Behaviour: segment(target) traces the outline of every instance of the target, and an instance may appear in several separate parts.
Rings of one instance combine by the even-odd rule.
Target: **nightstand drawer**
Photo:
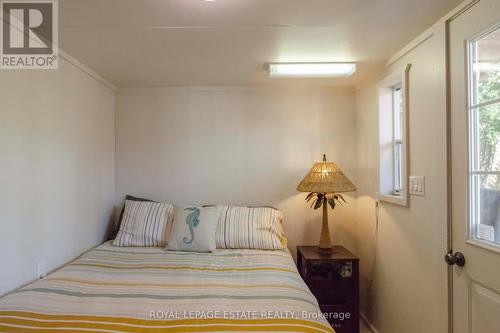
[[[321,305],[320,303],[320,308],[326,318],[336,333],[352,333],[356,331],[355,321],[357,317],[353,311],[353,307],[336,305]]]
[[[353,261],[343,261],[341,262],[316,262],[310,263],[309,267],[308,276],[311,278],[318,278],[334,280],[338,280],[347,279],[352,277],[353,269]]]

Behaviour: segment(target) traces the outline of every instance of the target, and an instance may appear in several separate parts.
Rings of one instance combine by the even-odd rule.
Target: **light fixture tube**
[[[282,77],[312,78],[324,78],[347,77],[351,76],[356,70],[356,63],[269,63],[269,77],[273,78]]]

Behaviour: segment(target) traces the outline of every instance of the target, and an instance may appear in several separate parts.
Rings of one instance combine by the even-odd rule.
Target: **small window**
[[[468,41],[468,101],[469,173],[469,234],[471,238],[495,247],[500,246],[500,26]]]
[[[393,100],[392,112],[393,112],[393,161],[393,186],[392,195],[401,195],[403,190],[403,162],[402,158],[403,142],[403,106],[402,89],[400,85],[392,88]]]
[[[405,70],[389,76],[380,82],[379,87],[379,159],[380,199],[392,203],[407,206],[407,147],[406,130],[407,98],[408,74],[410,66],[408,65]]]

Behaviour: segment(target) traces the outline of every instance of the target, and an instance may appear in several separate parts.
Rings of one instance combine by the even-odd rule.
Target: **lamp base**
[[[319,247],[315,247],[314,250],[315,252],[321,255],[329,255],[338,253],[338,251],[336,251],[332,248],[334,247],[326,248],[322,248],[318,246]]]
[[[319,246],[314,249],[316,253],[327,256],[336,253],[333,249],[331,240],[330,236],[328,220],[328,205],[326,201],[324,201],[323,206],[323,211],[322,226],[319,244]]]

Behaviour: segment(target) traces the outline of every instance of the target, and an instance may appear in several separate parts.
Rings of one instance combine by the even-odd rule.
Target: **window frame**
[[[409,206],[409,200],[408,190],[409,186],[409,151],[408,147],[409,137],[409,73],[411,66],[409,63],[405,68],[391,73],[379,82],[379,148],[379,191],[378,196],[380,200],[394,204],[404,206]],[[396,108],[396,104],[394,92],[399,90],[401,94],[401,138],[396,138],[396,112],[400,112]],[[396,172],[398,168],[401,173],[400,178],[400,191],[396,191]],[[399,144],[401,148],[401,151],[399,160],[401,165],[397,168],[396,150]]]
[[[500,103],[500,99],[496,99],[478,103],[477,86],[476,82],[477,76],[474,67],[477,57],[477,42],[485,36],[495,31],[500,29],[500,23],[467,39],[465,43],[466,52],[466,86],[467,106],[466,108],[467,126],[466,130],[467,134],[467,188],[468,215],[467,232],[466,238],[468,243],[488,249],[500,253],[500,244],[496,242],[477,237],[478,233],[478,226],[480,223],[480,184],[478,180],[481,175],[500,175],[500,171],[482,171],[479,162],[479,134],[478,130],[479,126],[479,111],[481,108]]]

